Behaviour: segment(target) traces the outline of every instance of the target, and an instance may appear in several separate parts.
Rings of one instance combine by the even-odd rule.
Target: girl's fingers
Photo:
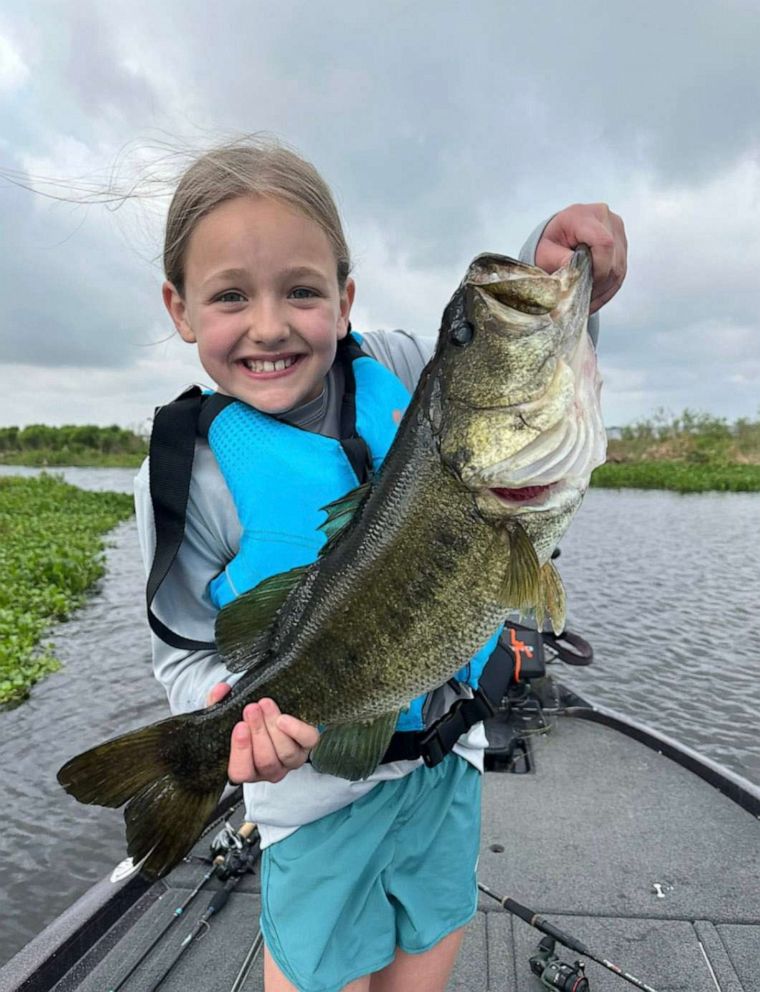
[[[257,780],[256,768],[254,764],[250,730],[246,722],[238,722],[233,729],[231,737],[230,753],[227,772],[229,781],[235,784]]]
[[[206,698],[206,706],[212,706],[219,702],[228,695],[231,690],[231,686],[227,683],[221,682],[213,686],[209,691]]]
[[[265,698],[259,701],[269,734],[279,761],[283,767],[289,770],[299,767],[307,760],[309,750],[318,740],[318,730],[292,717],[284,717],[273,700]]]
[[[281,715],[276,722],[278,728],[299,744],[301,748],[307,752],[317,745],[320,736],[319,729],[294,717],[289,715]]]
[[[250,730],[253,756],[255,766],[259,780],[274,782],[280,781],[285,775],[288,769],[280,760],[260,701],[246,706],[243,712],[243,717]]]
[[[590,311],[594,312],[611,299],[619,289],[626,275],[627,261],[627,242],[623,221],[603,203],[590,204],[575,204],[556,214],[548,224],[536,249],[536,264],[550,273],[555,271],[570,260],[574,247],[581,243],[587,244],[591,250],[593,267],[593,284]]]
[[[243,719],[233,728],[228,766],[228,778],[233,783],[266,781],[273,782],[281,781],[290,770],[300,767],[308,758],[309,751],[319,741],[319,731],[314,727],[291,716],[282,715],[276,703],[269,698],[245,706],[242,715]]]

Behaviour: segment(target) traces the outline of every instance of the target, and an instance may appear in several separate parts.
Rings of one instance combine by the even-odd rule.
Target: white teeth
[[[243,360],[243,364],[250,370],[254,372],[271,372],[283,370],[291,366],[295,363],[297,356],[290,356],[287,358],[278,360],[273,362],[261,360]]]

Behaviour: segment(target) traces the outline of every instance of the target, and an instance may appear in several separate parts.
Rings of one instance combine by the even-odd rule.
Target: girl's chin
[[[235,395],[238,399],[261,412],[275,416],[280,416],[318,397],[324,387],[321,382],[318,388],[311,389],[294,388],[295,384],[289,388],[283,384],[279,385],[274,382],[269,387],[264,383],[258,384],[257,388],[249,388],[236,391]]]

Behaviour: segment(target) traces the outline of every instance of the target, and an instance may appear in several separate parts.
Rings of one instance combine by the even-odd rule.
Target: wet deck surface
[[[562,717],[552,732],[534,739],[535,775],[487,774],[485,782],[480,879],[493,890],[521,902],[661,992],[714,992],[716,986],[726,992],[760,992],[760,821],[668,758],[609,728]],[[525,923],[508,915],[492,900],[482,895],[479,912],[467,931],[464,948],[448,988],[465,992],[537,992],[542,987],[527,963],[542,936]],[[204,873],[200,864],[186,864],[174,871],[160,899],[151,891],[81,964],[58,983],[56,992],[100,992],[112,988]],[[255,934],[259,903],[258,877],[246,876],[232,894],[228,905],[160,988],[166,992],[228,992]],[[210,899],[205,892],[124,988],[125,992],[145,992],[159,975]],[[591,961],[586,968],[592,992],[604,992],[633,987]],[[263,989],[260,960],[243,989],[250,991]],[[557,945],[561,959],[572,963],[577,955]]]

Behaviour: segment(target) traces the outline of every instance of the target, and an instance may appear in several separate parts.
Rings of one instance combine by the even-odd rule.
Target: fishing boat
[[[574,664],[590,662],[591,653],[581,638],[521,631],[514,641],[517,673],[498,712],[489,720],[479,875],[481,885],[479,912],[470,925],[449,988],[461,992],[528,992],[553,987],[574,992],[618,992],[634,986],[659,992],[759,992],[760,983],[760,788],[662,733],[575,694],[555,675],[560,660]],[[164,879],[147,883],[127,862],[115,868],[0,970],[0,992],[136,992],[204,990],[208,992],[252,992],[263,988],[261,941],[255,930],[259,907],[258,847],[254,834],[236,833],[242,817],[239,793],[231,792],[191,854]],[[227,853],[220,866],[210,863],[212,849]]]

